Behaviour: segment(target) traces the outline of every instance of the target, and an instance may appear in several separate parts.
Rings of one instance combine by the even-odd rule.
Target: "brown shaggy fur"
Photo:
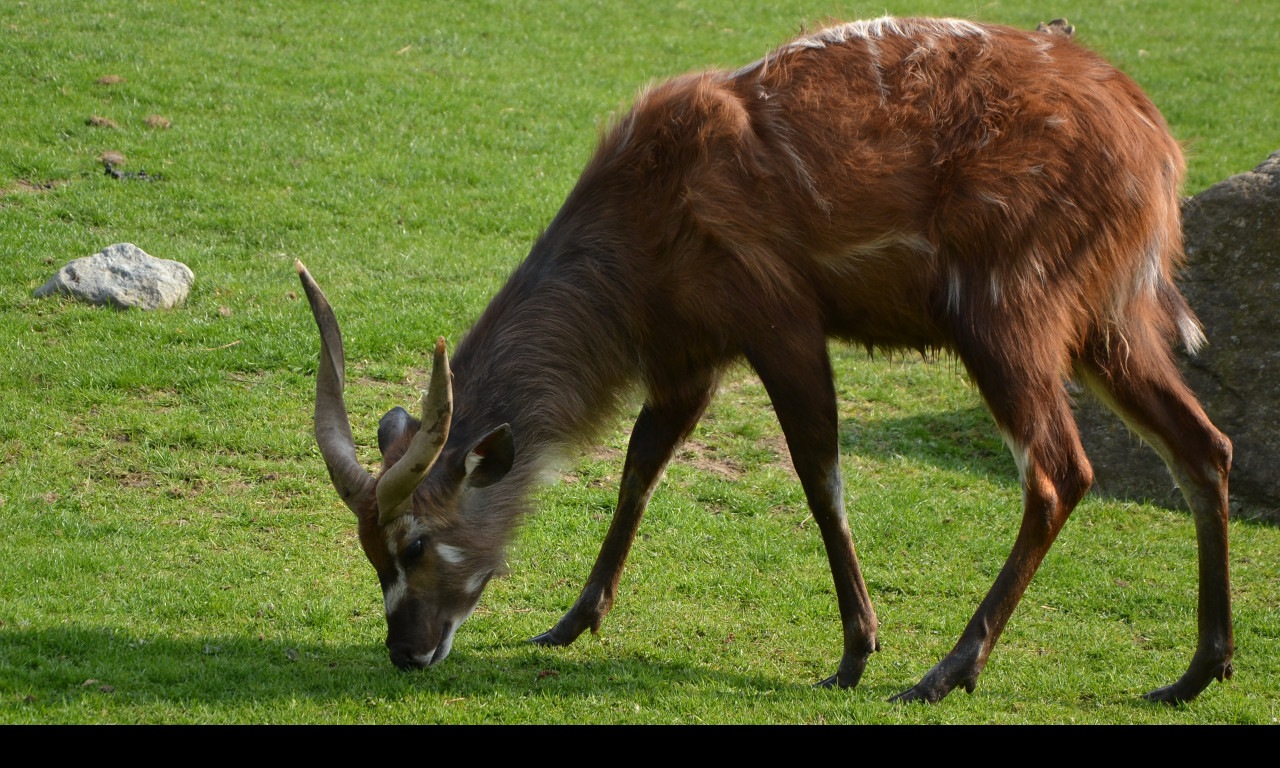
[[[1197,322],[1172,282],[1182,253],[1177,195],[1184,161],[1159,112],[1133,81],[1058,30],[1029,32],[952,20],[875,19],[808,34],[735,72],[698,72],[650,88],[606,135],[559,213],[455,352],[455,422],[445,452],[420,489],[415,515],[437,518],[491,567],[525,509],[527,493],[548,456],[590,441],[636,387],[647,398],[629,452],[616,521],[581,599],[541,643],[565,643],[600,622],[612,602],[631,537],[670,452],[696,423],[724,366],[745,357],[768,387],[832,561],[846,645],[835,683],[854,685],[875,642],[875,619],[844,522],[833,393],[824,340],[832,336],[871,347],[951,350],[959,357],[982,392],[1023,473],[1026,505],[1022,531],[1006,566],[955,649],[903,698],[935,701],[958,683],[970,688],[1042,556],[1093,479],[1066,402],[1064,377],[1079,375],[1162,452],[1187,493],[1201,529],[1202,617],[1197,656],[1183,681],[1152,696],[1182,701],[1230,671],[1231,637],[1226,568],[1225,505],[1231,445],[1208,421],[1169,360],[1174,337],[1193,348],[1203,340]],[[484,434],[509,422],[516,445],[514,469],[501,483],[468,492],[460,468],[466,453]]]

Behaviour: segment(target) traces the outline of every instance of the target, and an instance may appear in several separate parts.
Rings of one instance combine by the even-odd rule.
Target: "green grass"
[[[1007,555],[1020,514],[1016,473],[979,400],[948,361],[868,360],[859,352],[834,346],[851,525],[880,621],[882,646],[857,691],[811,690],[838,662],[840,639],[827,562],[798,486],[781,462],[778,432],[758,382],[736,373],[655,496],[624,580],[622,596],[600,635],[554,651],[520,642],[550,626],[576,595],[613,511],[624,427],[546,491],[511,555],[512,577],[492,584],[444,665],[421,673],[399,674],[386,659],[380,592],[310,438],[316,340],[290,261],[306,260],[338,309],[348,343],[350,409],[362,459],[372,464],[377,416],[412,399],[430,338],[462,333],[552,216],[587,158],[599,126],[649,80],[708,66],[733,66],[757,57],[807,23],[891,13],[949,14],[1032,27],[1046,14],[1037,3],[750,2],[728,3],[383,3],[7,2],[0,13],[0,401],[0,722],[1275,722],[1280,652],[1275,528],[1232,523],[1238,676],[1180,709],[1145,705],[1136,696],[1181,674],[1195,641],[1194,530],[1184,513],[1087,498],[1051,551],[971,697],[957,692],[936,707],[899,707],[884,700],[917,680],[951,645]],[[1059,2],[1051,11],[1147,88],[1189,150],[1191,192],[1251,167],[1276,148],[1279,37],[1267,0],[1232,3]],[[103,310],[30,295],[61,263],[123,240],[192,266],[198,280],[185,308],[157,314]],[[97,156],[111,149],[164,182],[120,182],[103,176]],[[118,130],[87,125],[93,114],[114,120]],[[153,113],[171,120],[169,130],[144,125]]]

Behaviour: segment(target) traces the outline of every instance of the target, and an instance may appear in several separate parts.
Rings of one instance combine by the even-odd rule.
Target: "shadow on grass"
[[[202,708],[232,719],[242,707],[261,709],[300,701],[326,708],[335,702],[394,701],[434,694],[446,699],[541,694],[622,703],[664,694],[685,683],[721,691],[805,690],[805,681],[780,681],[769,677],[712,670],[702,666],[632,657],[602,660],[566,659],[560,652],[518,642],[481,644],[455,650],[447,661],[431,669],[402,672],[392,667],[381,645],[287,644],[244,637],[145,638],[106,628],[61,627],[53,629],[0,631],[0,708],[31,706],[35,715],[111,708],[146,720],[197,719]]]
[[[883,462],[903,458],[952,472],[974,475],[995,484],[1017,489],[1018,481],[1016,466],[1001,440],[988,411],[982,405],[906,417],[863,421],[847,419],[840,424],[841,452],[846,455],[857,455]],[[1179,496],[1175,503],[1139,494],[1105,493],[1095,488],[1092,492],[1110,500],[1149,504],[1190,515],[1189,510]],[[1245,524],[1273,527],[1280,525],[1280,515],[1271,510],[1232,509],[1232,519]]]
[[[840,426],[841,452],[884,462],[906,459],[957,473],[975,474],[993,483],[1016,486],[1018,482],[1016,466],[1001,440],[990,415],[983,406],[971,407],[896,418],[868,420],[845,419]]]

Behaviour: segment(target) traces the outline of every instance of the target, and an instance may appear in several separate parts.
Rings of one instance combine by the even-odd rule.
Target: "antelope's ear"
[[[511,470],[514,460],[514,442],[509,424],[502,424],[482,438],[468,453],[465,460],[466,479],[472,488],[483,488],[500,480]]]
[[[408,414],[404,408],[398,406],[387,413],[380,419],[377,435],[379,450],[385,459],[388,449],[410,429],[421,425]]]

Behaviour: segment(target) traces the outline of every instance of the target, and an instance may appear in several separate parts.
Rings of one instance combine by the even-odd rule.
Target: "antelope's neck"
[[[574,450],[596,437],[603,424],[614,417],[637,372],[635,356],[629,353],[628,307],[619,306],[619,282],[625,278],[621,260],[604,252],[551,242],[545,234],[529,257],[515,272],[459,346],[454,357],[455,391],[454,429],[462,440],[474,440],[503,423],[510,423],[516,445],[516,467],[538,468],[546,456]]]

